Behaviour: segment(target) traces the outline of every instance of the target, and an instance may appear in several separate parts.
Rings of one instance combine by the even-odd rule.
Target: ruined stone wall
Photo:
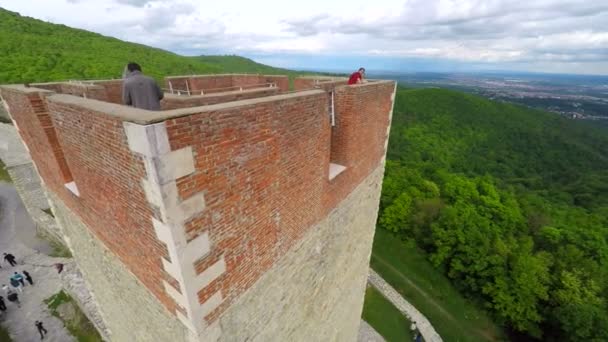
[[[158,341],[187,341],[187,332],[183,325],[150,293],[137,277],[126,268],[124,264],[112,251],[108,250],[71,209],[69,209],[57,195],[50,193],[49,198],[57,218],[63,228],[68,244],[101,310],[102,316],[109,331],[110,341],[115,342]]]
[[[317,224],[278,262],[270,269],[219,318],[223,333],[221,341],[355,341],[362,310],[364,294],[384,167],[380,164],[363,182],[322,221]]]

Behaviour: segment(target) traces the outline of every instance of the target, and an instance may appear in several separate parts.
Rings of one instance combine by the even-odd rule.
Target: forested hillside
[[[529,337],[552,341],[608,341],[608,130],[587,124],[563,119],[555,115],[508,104],[493,102],[471,95],[440,89],[400,90],[397,95],[381,204],[379,226],[408,239],[413,239],[437,268],[446,274],[460,291],[492,313],[499,324]]]
[[[234,56],[210,56],[192,57],[182,56],[163,50],[128,42],[86,31],[49,23],[26,17],[0,8],[0,83],[41,82],[45,81],[75,79],[97,79],[120,78],[126,62],[136,61],[142,65],[144,72],[158,79],[166,75],[197,74],[224,72],[253,72],[276,73],[285,71],[254,62],[246,58]]]

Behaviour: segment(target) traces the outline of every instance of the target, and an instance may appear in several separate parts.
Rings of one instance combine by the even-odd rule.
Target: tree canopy
[[[379,221],[379,226],[416,242],[436,267],[444,272],[461,291],[491,312],[497,321],[511,330],[539,339],[558,341],[579,340],[608,341],[608,171],[608,132],[605,128],[582,122],[564,119],[556,115],[509,104],[495,102],[457,92],[439,89],[406,90],[399,89],[397,96],[391,131]]]

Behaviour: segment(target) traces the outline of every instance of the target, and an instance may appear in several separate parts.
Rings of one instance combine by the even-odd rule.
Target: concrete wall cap
[[[47,97],[48,101],[58,103],[70,104],[80,106],[98,112],[116,117],[125,121],[145,125],[194,114],[235,108],[277,101],[294,98],[312,96],[318,96],[326,93],[322,90],[310,90],[291,93],[229,102],[211,105],[163,111],[150,111],[122,105],[90,99],[64,94],[57,94]]]
[[[188,99],[199,98],[208,98],[225,96],[229,95],[246,93],[265,92],[271,89],[277,89],[268,87],[260,86],[261,87],[239,90],[233,90],[221,92],[209,93],[204,93],[205,91],[203,88],[203,95],[197,94],[199,95],[185,95],[187,94],[180,95],[168,93],[165,93],[165,99],[176,100],[180,100],[187,101]],[[200,90],[198,90],[194,93],[200,93]]]
[[[27,87],[26,88],[24,84],[11,84],[9,85],[0,85],[0,89],[4,89],[8,90],[17,91],[28,93],[54,93],[53,91],[40,88],[32,87],[33,86]]]
[[[289,77],[286,75],[265,75],[257,73],[241,73],[243,74],[235,73],[227,73],[225,74],[212,74],[192,75],[170,76],[165,77],[164,79],[175,79],[192,78],[196,78],[209,77],[209,78],[221,76],[254,76],[275,77]]]

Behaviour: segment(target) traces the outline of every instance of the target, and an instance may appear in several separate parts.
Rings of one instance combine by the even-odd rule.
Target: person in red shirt
[[[354,72],[349,78],[348,83],[350,85],[358,84],[359,83],[363,83],[364,81],[363,77],[365,73],[365,68],[361,67],[358,71]]]

